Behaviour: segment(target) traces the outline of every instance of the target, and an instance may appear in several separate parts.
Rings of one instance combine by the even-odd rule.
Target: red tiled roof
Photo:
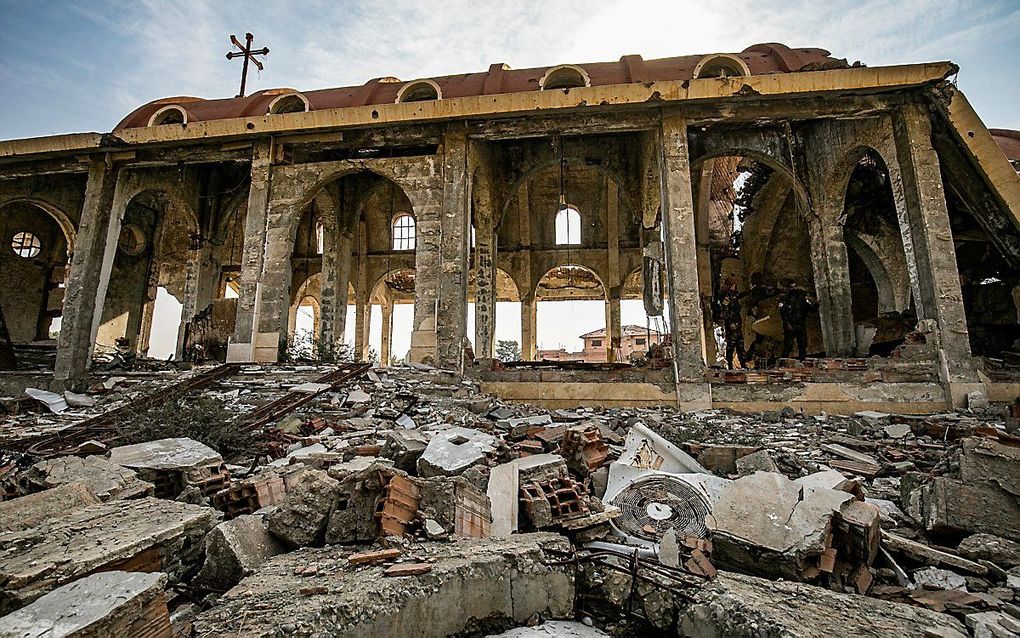
[[[1001,129],[990,129],[993,138],[1008,159],[1014,162],[1020,161],[1020,131]]]
[[[296,92],[292,89],[267,89],[243,98],[207,99],[191,97],[174,97],[155,100],[138,108],[123,119],[113,130],[147,126],[152,115],[162,107],[173,104],[187,110],[188,121],[203,121],[267,114],[269,104],[279,95]],[[692,79],[696,68],[701,61],[716,54],[644,60],[638,55],[623,56],[618,62],[604,62],[578,65],[588,74],[592,86],[642,82]],[[472,73],[431,78],[440,88],[442,97],[447,98],[540,90],[539,81],[552,67],[511,70],[503,64],[492,64],[486,72]],[[794,72],[804,69],[815,70],[822,68],[845,66],[847,62],[830,57],[829,51],[817,48],[791,49],[781,43],[756,44],[737,54],[728,54],[743,60],[752,75]],[[303,92],[311,110],[319,110],[395,102],[398,92],[407,82],[391,78],[376,78],[360,86],[323,89]]]

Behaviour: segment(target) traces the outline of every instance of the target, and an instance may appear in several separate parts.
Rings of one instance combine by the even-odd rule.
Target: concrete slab
[[[384,566],[350,566],[345,553],[335,548],[305,549],[271,558],[260,570],[224,595],[217,606],[199,615],[194,625],[196,636],[238,638],[273,635],[280,631],[297,636],[326,635],[356,635],[362,638],[389,638],[393,636],[440,637],[485,629],[486,625],[506,627],[507,621],[520,624],[538,612],[546,618],[572,618],[575,589],[571,568],[544,565],[544,547],[564,551],[570,546],[564,538],[550,533],[516,535],[506,540],[466,540],[449,543],[421,543],[406,551],[400,564],[428,562],[432,568],[427,574],[383,579]],[[294,574],[296,566],[304,566],[303,575]],[[307,575],[311,566],[315,575]]]
[[[160,573],[132,573],[121,571],[110,571],[93,574],[59,588],[39,598],[31,604],[0,619],[0,636],[24,638],[44,638],[122,636],[145,636],[149,638],[168,638],[173,634],[164,595],[167,577]]]

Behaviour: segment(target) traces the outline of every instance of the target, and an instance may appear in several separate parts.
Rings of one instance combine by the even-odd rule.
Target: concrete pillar
[[[370,317],[369,294],[367,279],[367,238],[365,221],[361,220],[358,225],[358,243],[357,276],[355,288],[356,301],[355,318],[355,339],[353,357],[355,361],[365,361],[368,344],[368,324]]]
[[[93,346],[97,334],[120,228],[120,220],[113,212],[116,178],[116,169],[108,155],[91,161],[77,237],[64,296],[61,327],[54,373],[55,380],[64,383],[76,381],[84,377],[90,364]]]
[[[392,324],[393,302],[387,299],[381,306],[381,334],[380,367],[387,367],[390,361],[392,344]]]
[[[815,289],[824,348],[827,356],[834,357],[852,356],[855,351],[856,340],[853,319],[848,256],[843,233],[843,226],[836,221],[839,213],[833,215],[827,210],[829,203],[820,208],[819,215],[810,225],[810,246]],[[840,202],[840,214],[843,207]]]
[[[688,151],[686,119],[681,114],[664,113],[660,133],[660,154],[662,218],[665,238],[666,282],[670,300],[669,311],[673,342],[673,355],[678,381],[704,381],[705,355],[695,233],[695,219]]]
[[[239,289],[234,333],[228,346],[227,361],[251,361],[254,357],[254,346],[261,285],[267,228],[272,152],[271,139],[254,143],[251,170],[251,180],[245,222],[241,269],[237,279]]]
[[[359,294],[357,297],[355,313],[355,339],[353,357],[355,361],[364,361],[367,349],[368,331],[368,322],[370,318],[370,307],[366,298]]]
[[[697,212],[695,221],[696,231],[698,273],[703,317],[702,321],[707,362],[715,364],[718,354],[717,343],[714,336],[714,318],[712,314],[713,283],[712,278],[711,250],[709,222],[712,203],[711,196],[711,186],[715,160],[709,159],[702,164],[696,202]]]
[[[911,265],[912,285],[919,319],[933,321],[937,327],[941,378],[947,385],[948,397],[958,406],[965,397],[966,387],[958,385],[976,382],[977,378],[973,365],[955,250],[944,192],[938,157],[932,145],[930,119],[926,107],[918,104],[901,107],[893,115],[893,129],[897,159],[902,187],[894,188],[907,260]]]
[[[535,360],[536,354],[537,320],[537,303],[533,294],[529,294],[521,296],[521,307],[522,337],[521,352],[522,360],[529,361]]]
[[[606,340],[605,345],[607,349],[607,359],[611,362],[616,360],[616,355],[619,351],[622,345],[623,335],[621,321],[621,309],[620,305],[621,301],[617,289],[616,293],[610,294],[609,298],[606,303]]]
[[[615,355],[620,348],[622,336],[620,321],[620,290],[623,279],[620,272],[619,222],[619,197],[618,186],[615,181],[606,176],[605,181],[607,209],[607,263],[608,267],[606,275],[608,281],[604,282],[607,297],[606,306],[606,335],[605,346],[607,350],[607,360],[611,362],[616,360]]]
[[[447,126],[443,144],[443,198],[441,218],[440,268],[436,324],[437,332],[437,365],[461,370],[463,366],[463,348],[467,327],[467,302],[468,248],[470,241],[469,211],[470,191],[470,175],[468,171],[468,145],[466,124],[453,122]]]
[[[475,228],[475,246],[474,250],[476,279],[475,302],[474,351],[478,359],[494,358],[494,339],[496,304],[496,262],[497,244],[495,232],[496,203],[494,197],[489,153],[482,143],[472,143],[471,148],[475,179],[472,184],[473,217]]]
[[[315,196],[315,202],[323,221],[323,244],[320,303],[321,355],[328,360],[332,359],[344,337],[353,240],[351,233],[341,225],[339,210],[334,200],[327,191],[323,190]]]

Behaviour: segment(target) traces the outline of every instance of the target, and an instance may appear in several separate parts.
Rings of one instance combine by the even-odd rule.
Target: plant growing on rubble
[[[153,409],[140,409],[130,412],[120,423],[119,430],[125,444],[141,443],[166,438],[190,438],[206,445],[220,453],[226,459],[248,459],[264,451],[261,444],[245,430],[238,428],[234,422],[234,416],[222,399],[206,396],[186,396]]]
[[[496,346],[496,358],[504,362],[513,361],[517,361],[521,359],[521,349],[517,341],[511,340],[498,340]]]

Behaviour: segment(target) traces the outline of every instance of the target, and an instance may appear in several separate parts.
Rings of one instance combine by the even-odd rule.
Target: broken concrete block
[[[459,475],[469,467],[484,462],[488,454],[496,450],[496,441],[495,437],[473,429],[454,427],[436,433],[428,444],[417,463],[419,475],[423,477]]]
[[[864,596],[835,593],[822,587],[790,582],[776,582],[752,576],[721,572],[694,596],[694,601],[683,613],[679,621],[681,635],[697,638],[719,638],[733,636],[786,636],[800,638],[828,638],[832,636],[857,636],[869,638],[901,637],[906,638],[967,638],[967,633],[962,623],[950,616],[909,605],[885,601]]]
[[[679,567],[681,558],[679,542],[678,542],[676,529],[672,527],[664,533],[659,544],[658,558],[661,563],[670,567]]]
[[[747,476],[759,471],[766,472],[778,472],[779,469],[769,450],[760,450],[741,457],[735,460],[735,472],[741,476]]]
[[[92,505],[62,517],[49,520],[28,530],[0,535],[0,614],[12,611],[34,600],[48,591],[82,576],[99,570],[128,569],[135,571],[164,571],[172,584],[200,565],[203,547],[202,539],[221,519],[221,514],[210,508],[151,498]]]
[[[900,439],[905,437],[910,434],[912,430],[908,424],[897,423],[888,425],[883,428],[885,433],[889,438]]]
[[[1008,446],[988,438],[968,438],[963,441],[963,452],[960,459],[960,480],[969,483],[990,482],[1016,497],[1020,497],[1020,447]]]
[[[545,638],[549,637],[558,638],[609,638],[608,634],[599,629],[580,622],[572,621],[560,621],[550,620],[533,627],[519,627],[497,634],[490,634],[487,638]]]
[[[420,493],[417,516],[419,520],[432,519],[447,532],[459,536],[473,538],[489,538],[492,518],[488,497],[462,477],[436,477],[428,479],[419,479]]]
[[[987,560],[1004,569],[1008,569],[1020,565],[1020,543],[1012,541],[989,534],[979,534],[969,536],[961,541],[957,549],[962,556],[974,560]]]
[[[268,531],[266,523],[261,516],[244,515],[219,524],[205,537],[205,562],[195,581],[201,586],[216,589],[227,589],[255,571],[267,559],[285,551],[285,547],[274,537]]]
[[[1013,638],[1020,635],[1020,620],[1000,611],[988,611],[966,615],[965,620],[967,627],[971,629],[974,638]]]
[[[386,441],[380,454],[383,458],[392,459],[394,467],[406,472],[414,472],[417,466],[417,462],[429,443],[425,433],[413,430],[393,430],[386,435]]]
[[[974,574],[983,575],[989,572],[987,567],[956,555],[941,551],[919,542],[904,538],[890,532],[882,531],[882,541],[884,549],[904,553],[912,559],[927,565],[945,565]]]
[[[546,533],[517,535],[505,540],[465,540],[449,543],[420,543],[404,556],[408,564],[427,563],[432,569],[427,573],[399,578],[383,578],[384,565],[354,566],[332,549],[305,549],[271,558],[260,570],[223,596],[216,606],[202,613],[194,622],[195,635],[211,637],[276,635],[281,627],[293,628],[292,635],[357,636],[364,638],[389,638],[394,636],[443,637],[500,625],[522,624],[537,613],[546,618],[571,618],[574,614],[575,585],[572,566],[548,566],[545,549],[567,552],[570,546],[562,536]],[[307,577],[295,574],[295,566],[318,565],[315,595],[295,596],[295,592],[309,584]]]
[[[109,460],[113,463],[136,470],[181,470],[221,464],[222,460],[220,454],[203,444],[188,438],[168,438],[149,442],[117,447],[110,450]]]
[[[0,635],[23,638],[98,638],[104,636],[145,636],[151,638],[168,638],[172,635],[170,618],[164,596],[167,577],[161,573],[147,573],[116,571],[108,571],[90,575],[51,591],[24,608],[0,618]]]
[[[518,529],[519,501],[519,479],[518,460],[492,467],[489,479],[487,494],[489,499],[492,518],[491,535],[496,538],[506,538]]]
[[[928,589],[951,589],[967,591],[966,580],[964,577],[951,571],[934,567],[927,567],[914,572],[913,579],[916,586]]]
[[[0,532],[20,531],[31,528],[48,520],[66,515],[90,505],[99,504],[99,499],[82,483],[69,483],[51,489],[6,501],[0,501]]]
[[[226,474],[222,457],[208,446],[188,438],[171,438],[118,447],[110,449],[109,458],[110,462],[136,471],[140,478],[156,485],[156,496],[163,498],[175,498],[189,485],[196,485],[203,489],[204,495],[209,496],[227,486],[229,478]]]
[[[268,517],[268,531],[290,548],[319,545],[323,542],[327,523],[337,503],[340,492],[340,483],[320,470],[309,469],[300,474],[294,486],[288,490],[286,498],[278,504],[278,509]]]
[[[109,461],[99,456],[90,456],[83,458],[75,456],[64,456],[37,462],[26,471],[20,481],[34,488],[50,488],[73,482],[83,483],[102,501],[135,498],[154,495],[154,486],[150,483],[139,479],[134,471]]]
[[[417,485],[399,485],[389,490],[390,502],[380,507],[380,503],[387,494],[388,485],[394,475],[401,476],[406,480],[407,475],[391,468],[373,465],[362,471],[349,475],[339,483],[336,505],[328,519],[324,541],[329,544],[342,543],[371,542],[379,536],[381,523],[384,517],[402,529],[409,523],[417,509]]]
[[[988,533],[1020,542],[1020,501],[1015,494],[1006,491],[996,484],[988,481],[968,483],[945,476],[939,476],[919,485],[915,480],[901,480],[902,500],[908,514],[930,531],[951,532]]]
[[[990,406],[989,401],[985,393],[979,390],[977,390],[967,393],[967,406],[970,411],[981,411],[986,409]]]
[[[855,499],[850,493],[822,488],[809,490],[780,474],[760,472],[734,481],[723,487],[706,523],[711,528],[714,547],[713,558],[718,565],[733,569],[792,579],[815,576],[821,555],[827,550],[826,542],[832,528],[833,517],[846,502]]]

